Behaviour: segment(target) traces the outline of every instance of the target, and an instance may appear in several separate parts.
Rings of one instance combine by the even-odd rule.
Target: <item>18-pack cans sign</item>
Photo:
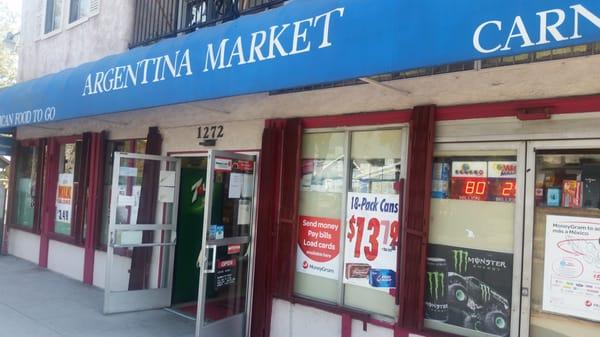
[[[344,254],[344,283],[384,291],[388,291],[396,287],[397,250],[399,235],[399,218],[400,204],[399,195],[387,194],[357,193],[348,193],[347,198],[346,231]]]

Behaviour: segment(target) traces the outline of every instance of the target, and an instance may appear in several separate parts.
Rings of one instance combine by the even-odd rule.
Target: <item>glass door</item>
[[[109,239],[107,250],[104,313],[112,313],[143,310],[170,306],[171,302],[173,265],[176,240],[177,209],[180,162],[175,158],[116,152],[114,158],[113,174],[110,206],[109,231]]]
[[[254,216],[256,169],[256,158],[252,156],[228,152],[210,151],[209,157],[202,243],[202,248],[198,258],[198,265],[201,270],[198,303],[196,336],[209,337],[242,337],[246,335],[247,327],[247,309],[250,302],[249,294],[251,290],[249,284],[252,272],[251,253]]]
[[[574,141],[533,142],[528,144],[527,167],[527,189],[526,194],[523,287],[521,336],[544,337],[598,336],[600,329],[600,140],[578,140]]]

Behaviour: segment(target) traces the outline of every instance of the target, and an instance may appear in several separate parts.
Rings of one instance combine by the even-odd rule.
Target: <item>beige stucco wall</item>
[[[38,15],[40,0],[23,0],[22,22],[19,52],[19,60],[18,81],[25,81],[99,59],[103,57],[128,50],[128,45],[132,34],[135,0],[100,0],[100,13],[90,18],[86,21],[66,29],[63,23],[61,32],[41,39],[39,35],[42,17]]]

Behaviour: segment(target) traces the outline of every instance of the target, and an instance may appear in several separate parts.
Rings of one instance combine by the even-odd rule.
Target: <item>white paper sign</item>
[[[547,215],[546,220],[546,230],[544,275],[543,310],[550,312],[583,318],[600,322],[600,219],[594,218],[572,217]]]
[[[238,203],[237,224],[240,225],[248,225],[250,224],[251,216],[251,204],[249,200],[245,200],[241,199]]]
[[[175,185],[175,172],[173,171],[169,171],[161,170],[160,173],[159,182],[159,186],[174,187]]]
[[[251,198],[253,197],[254,189],[254,178],[253,174],[243,174],[242,196],[244,198]]]
[[[158,195],[158,201],[162,203],[172,203],[174,202],[175,188],[173,187],[163,186],[159,186]]]
[[[399,217],[400,201],[398,195],[388,194],[354,193],[348,193],[347,202],[346,231],[344,255],[344,283],[385,291],[396,287],[397,251],[399,235]]]
[[[118,201],[117,205],[120,207],[129,206],[134,206],[135,202],[135,198],[134,196],[118,195]]]
[[[137,175],[137,171],[138,171],[136,167],[120,167],[119,170],[119,175],[121,176],[132,177],[136,177]]]
[[[487,170],[488,166],[486,161],[464,161],[466,162],[453,161],[451,169],[452,169],[451,176],[454,177],[479,177],[483,178],[487,177]]]
[[[59,175],[57,188],[56,203],[55,201],[56,211],[56,216],[55,220],[60,222],[69,223],[71,222],[72,213],[73,193],[73,174],[69,173],[63,173]]]
[[[142,244],[143,235],[143,231],[122,231],[124,232],[120,232],[119,240],[118,244],[125,245],[131,245]]]
[[[237,173],[231,173],[230,175],[229,186],[228,198],[233,199],[241,198],[240,197],[242,192],[243,178],[243,174]]]

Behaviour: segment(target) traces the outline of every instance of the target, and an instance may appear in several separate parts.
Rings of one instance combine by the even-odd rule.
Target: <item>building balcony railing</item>
[[[191,32],[204,27],[214,25],[233,20],[242,15],[253,13],[280,6],[285,0],[136,0],[135,11],[134,29],[132,41],[128,47],[132,48],[153,43],[161,39]]]

